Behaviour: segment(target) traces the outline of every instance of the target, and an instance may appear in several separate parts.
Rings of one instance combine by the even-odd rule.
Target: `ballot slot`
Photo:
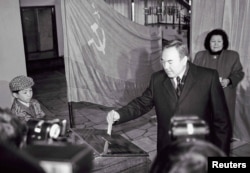
[[[134,156],[132,157],[141,156],[148,156],[148,154],[130,141],[119,134],[116,134],[112,133],[112,135],[108,135],[105,130],[89,129],[81,129],[75,131],[79,134],[80,134],[84,141],[89,145],[96,151],[97,155],[104,157],[119,157]]]

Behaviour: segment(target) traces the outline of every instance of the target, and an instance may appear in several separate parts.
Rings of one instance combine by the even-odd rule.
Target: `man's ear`
[[[18,94],[14,92],[12,93],[13,97],[18,98]]]
[[[185,63],[188,61],[188,58],[189,60],[188,56],[184,56],[182,60],[184,64]]]

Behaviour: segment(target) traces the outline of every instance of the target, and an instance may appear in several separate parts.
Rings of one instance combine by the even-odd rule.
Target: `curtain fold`
[[[250,115],[249,117],[250,111],[250,60],[249,56],[250,52],[249,46],[250,40],[250,1],[248,0],[205,0],[193,0],[192,2],[191,43],[191,53],[192,59],[197,51],[204,50],[203,44],[205,37],[208,32],[216,28],[221,28],[227,32],[229,39],[229,49],[236,50],[240,55],[240,59],[244,69],[245,75],[244,79],[240,82],[237,88],[236,108],[235,117],[235,122],[233,122],[233,132],[235,137],[245,141],[250,141]]]
[[[149,80],[152,73],[162,68],[159,61],[161,53],[161,31],[157,28],[148,28],[142,25],[137,24],[133,22],[114,10],[106,2],[98,0],[66,0],[62,3],[64,35],[64,52],[65,66],[67,85],[67,94],[69,102],[79,102],[84,101],[99,104],[106,106],[118,107],[126,104],[134,98],[140,95],[148,85]]]
[[[144,25],[145,23],[145,19],[144,12],[145,4],[144,0],[134,0],[134,12],[135,10],[134,18],[135,22],[139,24]]]

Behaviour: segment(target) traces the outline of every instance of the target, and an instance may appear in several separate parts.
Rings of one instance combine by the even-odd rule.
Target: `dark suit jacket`
[[[189,62],[189,69],[181,95],[179,99],[177,99],[176,93],[170,79],[163,70],[157,72],[152,75],[150,83],[148,87],[141,96],[135,99],[117,111],[120,115],[120,120],[115,124],[117,124],[131,120],[143,115],[149,111],[154,107],[157,115],[158,128],[157,141],[157,148],[158,152],[166,146],[171,140],[170,136],[168,132],[170,129],[170,119],[175,115],[196,115],[207,122],[210,128],[210,133],[209,140],[228,154],[230,149],[231,127],[228,110],[225,99],[224,93],[219,81],[219,77],[217,71],[215,70],[197,66]]]

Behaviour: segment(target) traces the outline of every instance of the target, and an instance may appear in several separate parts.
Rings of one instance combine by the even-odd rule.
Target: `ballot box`
[[[51,145],[37,144],[39,145],[30,145],[24,148],[23,150],[38,160],[40,165],[46,172],[47,173],[91,173],[93,165],[93,150],[88,146],[83,144],[79,145],[59,145],[55,144]]]
[[[94,153],[93,156],[94,157],[93,162],[93,167],[92,172],[95,173],[136,173],[144,173],[149,172],[151,162],[147,153],[137,146],[129,141],[119,134],[112,134],[110,137],[105,130],[89,129],[75,129],[74,132],[80,136],[85,141],[88,146],[92,148]]]

